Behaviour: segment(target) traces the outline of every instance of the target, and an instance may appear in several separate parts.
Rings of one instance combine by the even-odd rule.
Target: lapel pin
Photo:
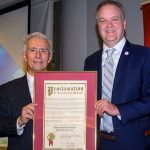
[[[127,50],[124,54],[127,56],[128,54],[129,56],[129,52]]]

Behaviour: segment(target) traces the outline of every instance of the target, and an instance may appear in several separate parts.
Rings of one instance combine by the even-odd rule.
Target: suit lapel
[[[21,93],[25,96],[23,96],[25,101],[27,102],[25,103],[31,103],[32,101],[31,96],[29,91],[28,82],[27,84],[27,79],[26,75],[24,76],[19,80],[17,84],[18,84],[18,93],[19,91],[21,95]]]
[[[128,68],[125,66],[128,66],[129,59],[131,58],[132,54],[132,44],[131,44],[127,41],[124,47],[119,60],[116,70],[114,81],[112,94],[112,101],[114,101],[113,99],[115,99],[114,95],[114,91],[117,91],[118,87],[120,87],[120,80],[123,75],[124,77],[124,72],[128,71],[126,69]]]

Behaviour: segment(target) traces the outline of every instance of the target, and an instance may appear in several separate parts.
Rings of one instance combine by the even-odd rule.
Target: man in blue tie
[[[95,105],[95,109],[97,114],[97,150],[112,150],[110,149],[119,150],[150,150],[150,137],[147,136],[147,130],[150,129],[150,62],[150,49],[143,46],[132,44],[127,40],[125,36],[126,22],[124,9],[121,3],[117,1],[109,0],[105,0],[100,3],[98,7],[96,16],[99,33],[103,41],[103,48],[86,58],[84,68],[84,70],[93,71],[97,70],[98,74],[98,82],[97,86],[98,100]]]

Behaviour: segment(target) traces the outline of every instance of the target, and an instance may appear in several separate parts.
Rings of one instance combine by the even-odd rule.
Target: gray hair
[[[48,49],[51,55],[52,55],[52,44],[51,40],[50,40],[46,37],[47,36],[39,32],[34,32],[30,34],[29,34],[25,37],[23,41],[24,45],[24,53],[26,51],[27,45],[30,39],[35,38],[35,37],[40,38],[44,40],[48,43]]]
[[[114,0],[104,0],[101,2],[100,3],[97,8],[97,13],[103,6],[108,5],[113,5],[119,8],[122,14],[123,18],[121,19],[125,19],[125,13],[123,5],[119,2]],[[97,22],[98,21],[98,17],[96,13]]]

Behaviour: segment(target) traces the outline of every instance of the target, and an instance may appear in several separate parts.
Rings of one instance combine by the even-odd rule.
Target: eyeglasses
[[[30,48],[27,48],[28,51],[32,53],[39,51],[38,50],[43,53],[49,52],[48,51],[48,49],[44,48],[39,48],[34,47]]]

